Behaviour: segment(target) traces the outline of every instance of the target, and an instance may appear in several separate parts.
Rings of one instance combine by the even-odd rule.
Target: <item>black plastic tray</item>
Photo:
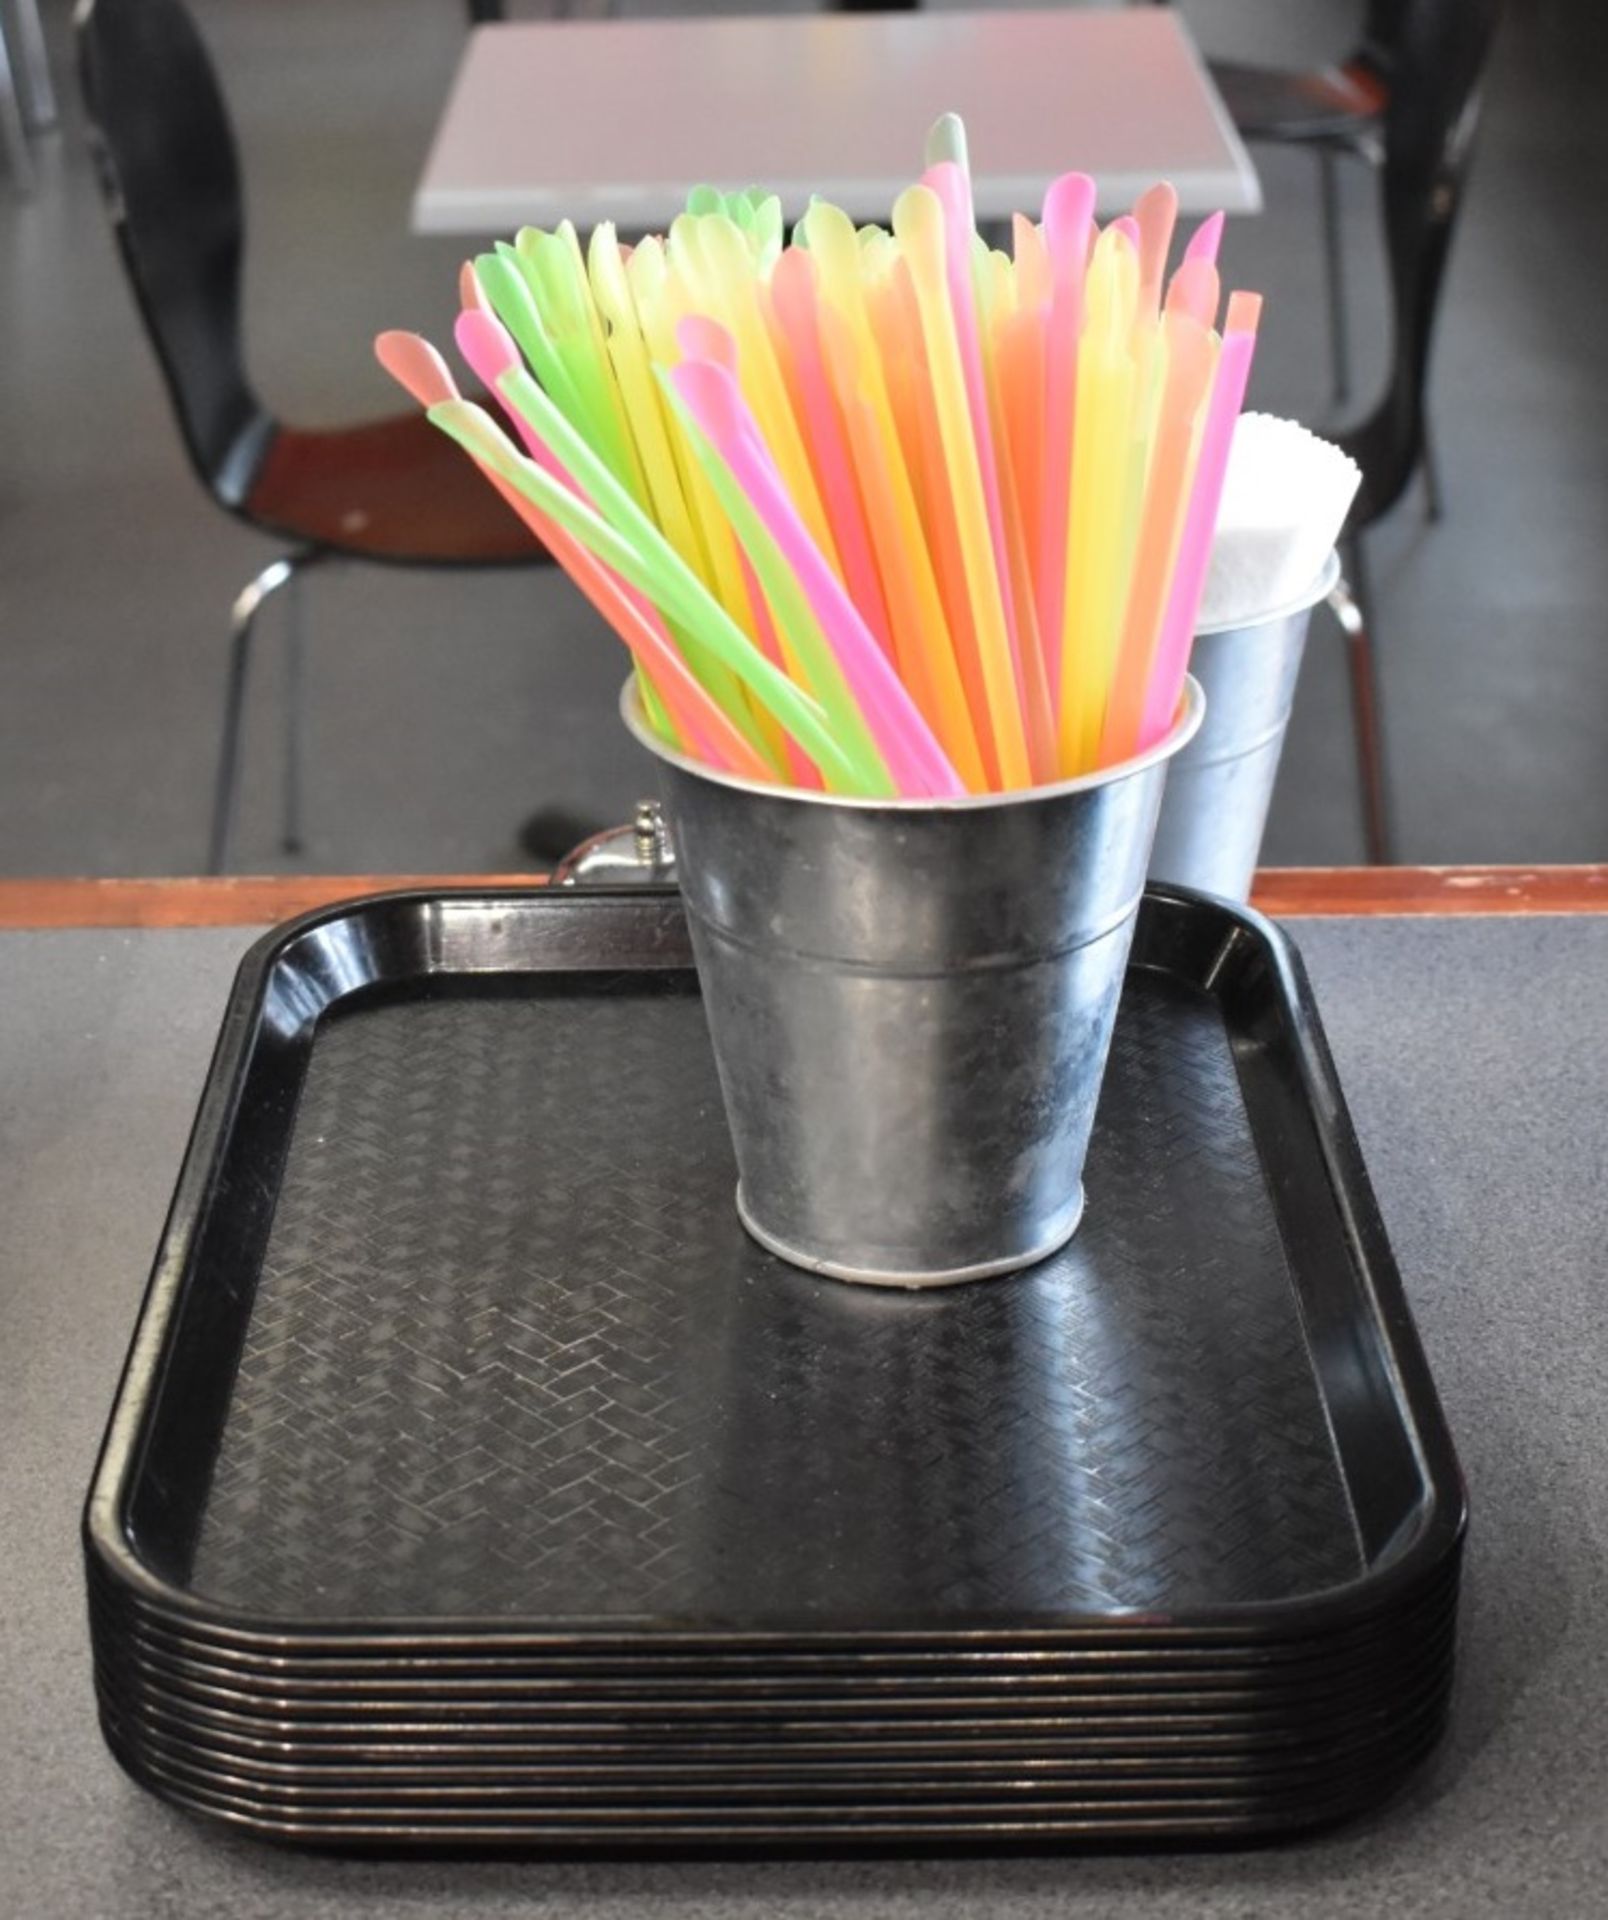
[[[237,983],[90,1498],[85,1530],[98,1696],[109,1743],[130,1771],[166,1797],[275,1836],[330,1843],[614,1845],[1223,1837],[1312,1826],[1378,1800],[1435,1740],[1449,1694],[1464,1506],[1459,1474],[1297,960],[1257,917],[1165,889],[1145,901],[1088,1174],[1089,1216],[1069,1250],[1028,1274],[924,1296],[865,1291],[789,1270],[746,1240],[731,1206],[734,1172],[677,897],[646,892],[393,895],[310,916],[258,944]]]

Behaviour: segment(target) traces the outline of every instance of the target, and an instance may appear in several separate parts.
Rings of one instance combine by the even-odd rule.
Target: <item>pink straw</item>
[[[796,578],[901,794],[957,797],[966,791],[927,723],[801,521],[774,466],[735,379],[726,368],[707,360],[687,359],[670,370],[670,380],[698,426],[728,466]]]
[[[641,594],[488,467],[481,469],[514,511],[533,528],[571,574],[580,590],[622,638],[693,751],[720,768],[774,778],[752,747],[692,673],[657,610]],[[457,341],[477,378],[496,393],[498,375],[521,363],[513,342],[494,315],[471,308],[465,311],[487,322],[458,332]],[[587,498],[534,435],[526,422],[504,402],[504,409],[538,462],[582,501]],[[449,370],[427,342],[417,342],[438,363],[438,384],[428,393],[414,391],[423,406],[458,395]],[[396,336],[380,336],[381,362],[396,371],[385,344]]]
[[[498,395],[504,413],[513,424],[533,461],[589,506],[594,505],[525,418],[502,397],[498,383],[504,374],[524,364],[513,338],[493,312],[472,306],[459,313],[454,330],[455,342],[474,375],[490,393]],[[658,609],[635,587],[598,562],[597,570],[607,574],[611,589],[636,617],[637,631],[648,631],[652,668],[662,668],[667,652],[680,667],[683,657],[670,638]],[[688,708],[684,716],[698,751],[720,766],[731,766],[730,756],[716,746],[700,714]],[[657,678],[654,683],[663,696],[664,689]],[[676,705],[684,708],[684,697],[677,697]]]
[[[1198,608],[1206,580],[1235,427],[1248,386],[1260,307],[1260,297],[1235,295],[1230,305],[1229,329],[1224,338],[1206,418],[1196,472],[1147,693],[1137,748],[1142,753],[1162,739],[1173,725],[1188,666]]]
[[[827,376],[817,326],[817,279],[815,263],[807,252],[791,247],[782,253],[773,271],[770,289],[773,311],[792,358],[804,406],[806,434],[833,537],[842,562],[849,593],[886,656],[893,658],[891,632],[844,429]]]
[[[1197,229],[1186,246],[1184,256],[1185,262],[1201,260],[1214,265],[1218,256],[1224,225],[1224,213],[1218,211],[1209,216]]]

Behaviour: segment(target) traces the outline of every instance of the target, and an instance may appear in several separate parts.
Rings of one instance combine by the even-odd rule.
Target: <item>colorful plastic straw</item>
[[[1259,296],[1240,293],[1230,299],[1224,339],[1212,391],[1199,460],[1199,472],[1191,498],[1147,692],[1138,745],[1141,752],[1163,737],[1171,726],[1186,673],[1196,614],[1205,582],[1234,430],[1248,384],[1261,305]]]
[[[979,451],[972,428],[955,316],[946,298],[944,213],[932,190],[919,186],[906,190],[894,207],[894,231],[901,243],[914,285],[941,435],[948,489],[954,504],[967,588],[976,628],[989,721],[1005,787],[1032,785],[1021,699],[979,463]]]
[[[1046,323],[1044,473],[1038,581],[1040,626],[1049,681],[1058,706],[1062,681],[1060,663],[1064,622],[1071,479],[1075,438],[1078,351],[1083,327],[1084,282],[1094,228],[1095,184],[1087,175],[1073,174],[1059,178],[1046,192],[1042,236],[1051,261],[1052,295]]]
[[[553,475],[518,453],[483,409],[464,401],[430,407],[429,419],[465,447],[476,460],[533,503],[671,618],[698,624],[707,643],[724,654],[726,664],[751,687],[833,781],[837,790],[853,792],[874,789],[886,776],[874,763],[841,750],[814,702],[768,662],[741,631],[725,619],[721,609],[664,543],[623,535]],[[587,486],[597,486],[596,470],[585,476]]]
[[[951,796],[964,790],[929,728],[830,567],[812,542],[768,456],[736,383],[727,369],[711,360],[686,360],[669,373],[677,394],[754,507],[759,521],[799,582],[810,608],[901,792]],[[750,560],[759,565],[759,552],[745,539]]]
[[[1072,173],[1050,185],[1039,222],[1017,215],[1009,254],[987,249],[976,232],[964,126],[947,115],[930,132],[922,179],[897,200],[889,228],[857,228],[839,208],[813,202],[788,243],[775,197],[699,187],[668,233],[624,248],[606,225],[583,248],[573,226],[525,231],[462,269],[458,345],[525,445],[522,454],[484,410],[461,399],[443,362],[416,336],[382,335],[380,358],[472,458],[631,650],[650,726],[718,771],[845,794],[943,802],[1088,774],[1152,746],[1174,723],[1259,315],[1256,296],[1234,295],[1218,338],[1220,214],[1197,228],[1169,280],[1178,201],[1164,182],[1099,232],[1093,181]]]
[[[714,764],[753,779],[774,779],[775,767],[760,756],[694,678],[660,622],[645,601],[490,468],[481,469],[542,543],[553,549],[594,607],[627,645],[674,723],[673,744],[690,746]],[[376,341],[377,358],[419,404],[426,407],[462,401],[446,364],[428,342],[415,335],[387,332]]]

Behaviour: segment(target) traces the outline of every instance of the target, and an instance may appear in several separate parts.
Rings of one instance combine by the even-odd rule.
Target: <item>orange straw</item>
[[[1140,317],[1154,319],[1159,315],[1166,262],[1177,216],[1178,202],[1176,191],[1169,183],[1161,182],[1148,189],[1134,205],[1133,216],[1138,228],[1139,279],[1138,310]]]
[[[1057,759],[1055,722],[1036,611],[1028,529],[1037,525],[1025,516],[1012,459],[1001,372],[991,331],[984,334],[981,353],[983,381],[990,418],[991,443],[997,462],[997,492],[1000,505],[1001,529],[1016,615],[1018,685],[1030,764],[1035,784],[1055,779]],[[995,255],[1007,273],[1009,265]]]
[[[1000,331],[995,350],[1009,447],[1021,517],[1027,529],[1035,530],[1042,524],[1045,426],[1045,391],[1044,343],[1047,314],[1042,308],[1019,310],[1008,317]]]
[[[918,305],[906,262],[899,260],[883,297],[872,308],[906,461],[917,482],[927,542],[957,671],[990,789],[1003,786],[980,659],[975,622],[960,545],[953,491],[948,485],[942,441],[931,382],[921,376],[925,358]]]
[[[1165,609],[1197,455],[1204,408],[1216,363],[1216,339],[1188,315],[1169,311],[1162,324],[1168,367],[1116,672],[1102,728],[1100,759],[1111,764],[1135,753],[1152,666],[1154,646]]]
[[[1220,295],[1220,284],[1217,269],[1209,260],[1185,260],[1174,275],[1167,292],[1167,309],[1188,314],[1207,330],[1214,327]]]
[[[820,307],[822,344],[840,401],[889,608],[899,669],[968,791],[987,791],[992,785],[949,638],[944,609],[906,464],[895,432],[882,430],[871,390],[879,372],[874,358],[859,355],[849,324],[831,306]]]

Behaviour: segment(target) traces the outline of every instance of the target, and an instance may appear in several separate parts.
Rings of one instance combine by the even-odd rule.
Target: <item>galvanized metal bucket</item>
[[[1242,901],[1249,897],[1300,669],[1312,607],[1332,593],[1341,572],[1338,556],[1331,554],[1319,580],[1296,602],[1249,624],[1199,630],[1194,641],[1189,669],[1206,694],[1206,722],[1171,766],[1150,864],[1150,877]]]
[[[1176,727],[1154,750],[1106,772],[1048,787],[952,802],[855,800],[760,785],[715,772],[668,749],[647,729],[632,685],[621,700],[627,725],[656,758],[740,1176],[737,1208],[752,1237],[792,1264],[847,1280],[906,1287],[941,1285],[1007,1272],[1042,1259],[1073,1235],[1083,1208],[1082,1170],[1167,769],[1201,724],[1203,696],[1191,680]]]

